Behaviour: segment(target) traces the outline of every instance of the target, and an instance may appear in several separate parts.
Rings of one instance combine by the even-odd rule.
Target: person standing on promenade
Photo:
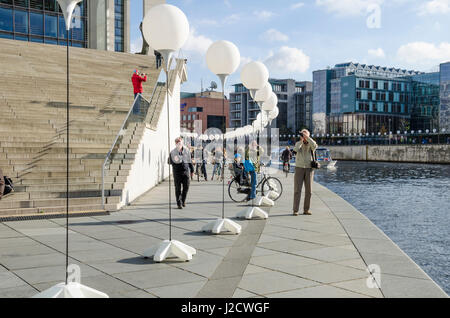
[[[175,187],[175,193],[178,209],[181,209],[186,206],[185,204],[187,195],[189,188],[190,182],[190,178],[194,170],[189,149],[183,145],[183,141],[182,137],[177,137],[175,140],[176,146],[171,152],[169,158],[169,164],[171,164],[173,168],[173,172]]]
[[[312,191],[312,185],[314,174],[313,168],[310,166],[313,159],[312,153],[317,149],[317,143],[311,138],[308,130],[304,129],[300,132],[300,140],[295,145],[293,150],[296,154],[294,184],[293,216],[298,214],[303,184],[305,184],[305,194],[303,211],[305,215],[311,215],[310,211],[310,203]]]

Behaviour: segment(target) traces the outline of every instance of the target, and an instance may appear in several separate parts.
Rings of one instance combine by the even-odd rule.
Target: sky
[[[240,82],[240,71],[243,65],[253,60],[263,62],[268,68],[271,78],[291,78],[298,81],[311,80],[313,71],[348,61],[428,72],[437,70],[440,63],[450,61],[450,0],[305,0],[301,1],[275,0],[168,0],[167,3],[179,7],[187,16],[190,26],[190,35],[186,43],[180,51],[179,56],[188,59],[188,81],[182,85],[182,92],[199,92],[203,80],[203,88],[209,87],[211,81],[219,82],[216,76],[208,70],[205,60],[205,53],[212,43],[219,40],[227,40],[233,42],[239,49],[241,57],[241,67],[229,78],[226,93],[233,90],[232,84]],[[131,0],[131,51],[140,51],[142,41],[138,27],[142,19],[142,0]]]

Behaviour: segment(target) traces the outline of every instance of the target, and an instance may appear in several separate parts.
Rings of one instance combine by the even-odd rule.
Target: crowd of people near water
[[[177,137],[175,141],[176,147],[171,150],[169,161],[173,168],[175,188],[175,199],[179,210],[185,207],[190,184],[196,174],[198,181],[213,181],[215,177],[217,181],[224,182],[226,168],[230,171],[230,178],[236,179],[239,184],[247,184],[251,189],[247,197],[247,201],[254,199],[256,195],[256,184],[262,165],[261,158],[264,154],[264,149],[258,145],[256,140],[252,140],[247,146],[236,148],[231,160],[224,160],[227,156],[226,150],[220,145],[210,149],[199,146],[195,147],[185,144],[182,137]],[[281,156],[282,162],[289,161],[295,154],[295,169],[293,183],[294,192],[292,214],[298,215],[303,186],[305,186],[305,196],[303,210],[303,215],[311,215],[310,205],[314,172],[314,152],[319,145],[311,138],[308,130],[303,129],[298,140],[292,150],[288,146]],[[212,177],[208,179],[207,165],[212,165]]]

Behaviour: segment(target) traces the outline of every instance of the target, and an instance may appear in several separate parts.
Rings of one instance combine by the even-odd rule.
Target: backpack
[[[14,192],[14,186],[11,178],[4,176],[5,186],[3,195],[10,194],[8,193]]]

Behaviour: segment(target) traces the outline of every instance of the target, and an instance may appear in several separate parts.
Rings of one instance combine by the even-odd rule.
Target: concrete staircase
[[[65,212],[66,194],[66,47],[0,39],[0,166],[5,174],[13,179],[16,189],[14,193],[3,198],[0,202],[0,217],[7,216]],[[133,69],[137,68],[149,74],[149,80],[143,85],[147,97],[155,90],[160,71],[155,68],[155,57],[75,48],[70,49],[70,167],[69,210],[73,212],[101,211],[102,166],[106,156],[133,102],[133,92],[130,80]],[[116,210],[130,169],[146,124],[143,119],[131,116],[126,129],[106,167],[105,181],[106,211]],[[154,99],[148,111],[154,113],[158,105],[158,99]]]

